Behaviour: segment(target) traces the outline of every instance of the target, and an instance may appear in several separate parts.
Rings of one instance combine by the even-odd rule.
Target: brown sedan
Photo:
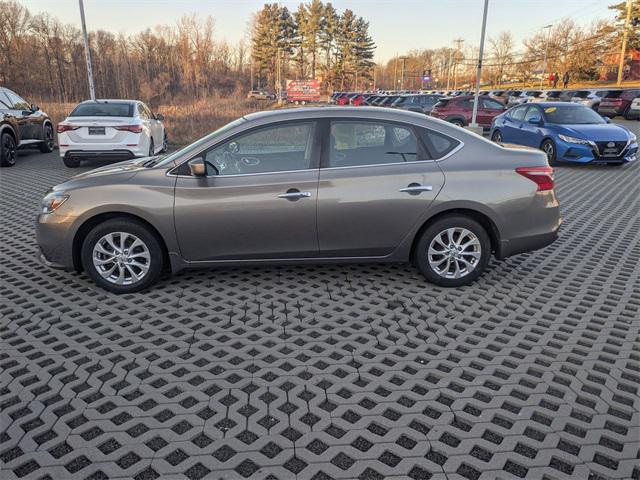
[[[99,285],[115,293],[135,292],[155,283],[164,269],[176,272],[184,268],[229,265],[291,264],[341,262],[414,262],[428,281],[444,286],[460,286],[472,282],[484,271],[492,254],[499,258],[541,248],[555,240],[561,222],[551,171],[543,152],[506,148],[447,123],[417,113],[377,108],[326,107],[257,113],[243,117],[171,155],[129,161],[87,172],[53,188],[44,198],[36,229],[42,259],[47,265],[86,272]]]

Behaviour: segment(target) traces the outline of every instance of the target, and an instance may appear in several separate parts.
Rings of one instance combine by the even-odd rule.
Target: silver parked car
[[[597,111],[601,101],[611,90],[607,90],[585,89],[585,90],[577,90],[571,100],[572,103],[579,103],[593,109],[593,110]]]
[[[46,265],[85,271],[99,285],[115,293],[136,292],[156,282],[164,270],[176,272],[188,267],[346,262],[414,262],[429,282],[444,286],[462,286],[475,280],[484,270],[493,254],[500,259],[546,246],[555,240],[561,221],[550,168],[542,151],[506,148],[450,124],[413,112],[371,107],[338,107],[271,111],[247,115],[171,155],[124,162],[83,173],[55,187],[44,197],[37,221],[37,240]]]

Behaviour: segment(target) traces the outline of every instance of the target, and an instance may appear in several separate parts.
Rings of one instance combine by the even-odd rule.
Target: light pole
[[[481,79],[483,55],[485,38],[488,7],[489,0],[485,0],[484,4],[483,19],[481,32],[481,36],[478,60],[476,75],[476,84],[472,116],[472,120],[470,126],[474,129],[478,129],[479,127],[476,121],[477,119],[477,112],[479,100],[479,94]]]
[[[625,57],[628,35],[629,25],[631,17],[631,0],[627,0],[626,7],[626,17],[623,34],[623,39],[621,49],[619,64],[617,80],[617,85],[620,86],[622,82]]]
[[[94,85],[91,57],[88,38],[86,27],[84,8],[83,4],[83,0],[79,0],[79,4],[82,30],[83,34],[85,54],[89,87],[91,100],[95,100],[95,89]]]
[[[546,71],[549,42],[550,42],[550,37],[552,24],[551,24],[544,26],[543,29],[548,29],[547,39],[545,47],[545,51],[542,71],[540,83],[540,88],[542,88]]]
[[[401,57],[402,62],[401,71],[401,90],[404,90],[404,78],[405,72],[406,58],[408,57]]]

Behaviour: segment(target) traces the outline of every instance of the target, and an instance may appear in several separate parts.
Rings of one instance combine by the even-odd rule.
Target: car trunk
[[[72,130],[66,132],[70,140],[77,143],[117,143],[125,140],[129,132],[121,130],[114,128],[118,126],[132,125],[132,117],[69,117],[67,122],[72,125],[79,128]]]

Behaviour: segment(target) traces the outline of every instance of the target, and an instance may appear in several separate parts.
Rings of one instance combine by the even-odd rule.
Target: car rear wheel
[[[133,293],[149,287],[158,280],[163,270],[164,258],[161,244],[155,233],[141,223],[127,219],[111,219],[94,227],[85,238],[82,246],[81,257],[83,268],[94,282],[101,287],[114,293]]]
[[[549,165],[554,166],[558,164],[557,160],[557,156],[556,147],[553,141],[549,139],[547,139],[542,142],[541,147],[545,154],[546,154]]]
[[[500,131],[496,129],[492,135],[492,141],[496,142],[497,143],[502,143],[502,136]]]
[[[63,159],[63,161],[64,165],[69,168],[77,168],[80,164],[80,160],[77,158],[66,156]]]
[[[46,123],[43,128],[44,129],[43,134],[43,142],[39,145],[39,149],[41,153],[49,153],[53,151],[54,147],[54,137],[52,124]]]
[[[15,140],[11,134],[7,133],[3,133],[0,137],[0,167],[10,167],[15,165],[17,156],[17,146]]]
[[[623,115],[624,119],[629,120],[631,120],[635,118],[631,116],[631,111],[630,107],[627,107]]]
[[[460,127],[464,127],[464,123],[462,120],[458,119],[454,119],[450,120],[450,124],[451,122],[452,124]]]
[[[456,287],[470,284],[482,274],[488,264],[491,253],[491,242],[488,234],[479,223],[468,217],[456,215],[441,217],[428,227],[419,238],[415,251],[415,262],[422,273],[429,282],[445,287]]]
[[[168,150],[168,137],[166,131],[164,133],[163,139],[163,143],[161,153],[166,153]]]
[[[155,155],[155,149],[154,142],[152,137],[150,137],[149,144],[149,149],[148,156],[151,157]]]

